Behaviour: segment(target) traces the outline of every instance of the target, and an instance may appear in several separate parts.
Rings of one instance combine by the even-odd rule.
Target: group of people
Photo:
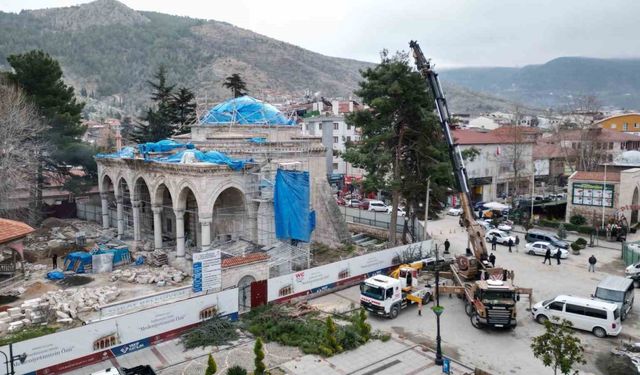
[[[518,252],[520,240],[518,236],[516,234],[515,241],[511,238],[510,237],[507,243],[509,253],[510,252],[512,252],[512,248],[515,244],[516,250]],[[497,247],[497,237],[494,235],[491,240],[491,244],[492,246],[491,251],[495,251]]]

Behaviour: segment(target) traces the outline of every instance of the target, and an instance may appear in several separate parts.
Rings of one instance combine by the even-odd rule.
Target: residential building
[[[501,126],[495,118],[484,116],[479,116],[472,119],[468,120],[467,128],[473,128],[491,130],[495,129]]]
[[[624,114],[619,114],[608,117],[596,123],[598,127],[605,129],[613,130],[619,132],[627,132],[640,133],[640,113],[626,113]]]
[[[473,200],[489,201],[505,195],[512,195],[525,194],[529,189],[533,173],[533,149],[538,133],[536,129],[516,126],[506,126],[490,131],[481,131],[468,129],[454,130],[452,134],[456,143],[464,154],[469,153],[473,155],[467,158],[465,165],[470,184],[471,195]],[[516,164],[517,178],[514,168]]]

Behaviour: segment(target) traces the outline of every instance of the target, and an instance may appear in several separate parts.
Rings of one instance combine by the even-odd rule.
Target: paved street
[[[446,308],[441,320],[442,327],[443,349],[445,354],[497,374],[553,374],[551,370],[542,366],[541,362],[534,358],[529,347],[532,337],[543,333],[543,327],[531,319],[526,296],[518,303],[518,328],[510,331],[479,330],[472,327],[459,298],[441,297],[441,304]],[[569,294],[587,297],[595,291],[596,284],[608,274],[622,275],[624,267],[620,257],[620,251],[602,247],[586,248],[578,255],[571,255],[559,265],[542,265],[542,257],[528,255],[523,252],[524,243],[520,243],[520,252],[509,253],[506,247],[498,245],[496,253],[497,265],[515,270],[515,281],[518,286],[534,288],[533,303],[562,294]],[[394,320],[372,317],[370,321],[374,328],[395,333],[415,343],[424,343],[433,347],[436,335],[434,315],[426,308],[422,317],[418,317],[416,307],[410,307]],[[599,339],[587,332],[576,331],[585,346],[588,364],[581,369],[585,373],[601,374],[596,365],[596,361],[606,360],[611,347],[623,339],[640,337],[640,324],[638,313],[640,300],[636,298],[634,310],[623,324],[622,334],[617,338]],[[441,247],[447,237],[451,243],[453,252],[462,253],[466,245],[466,235],[458,224],[458,217],[447,217],[429,223],[429,230]],[[342,291],[313,300],[314,304],[325,310],[347,310],[358,304],[359,288],[353,287]],[[598,259],[597,273],[587,273],[587,259],[593,253]],[[613,248],[620,243],[605,243]]]

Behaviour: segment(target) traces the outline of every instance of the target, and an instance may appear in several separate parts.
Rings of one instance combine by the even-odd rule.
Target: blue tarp
[[[64,279],[64,273],[58,270],[54,270],[47,273],[47,279],[54,280],[59,280]]]
[[[108,154],[101,153],[96,155],[96,158],[126,158],[130,159],[134,158],[134,153],[135,149],[133,147],[127,146],[114,153]]]
[[[277,169],[274,198],[275,221],[276,229],[276,238],[286,240],[291,239],[306,242],[310,242],[311,234],[315,226],[315,212],[309,210],[310,200],[309,172],[291,171]]]
[[[165,163],[180,163],[182,160],[185,153],[192,153],[197,161],[207,163],[228,165],[231,169],[236,170],[242,169],[246,163],[252,163],[253,159],[243,160],[232,159],[223,153],[216,151],[203,152],[198,150],[184,150],[186,151],[181,151],[175,154],[164,157],[152,159],[153,161]]]
[[[129,251],[127,247],[119,248],[113,248],[111,249],[101,246],[99,250],[95,252],[96,255],[103,254],[113,254],[113,265],[118,266],[131,263],[131,256]]]
[[[272,105],[263,102],[249,96],[243,96],[237,98],[231,99],[217,105],[210,110],[201,119],[201,124],[216,125],[223,125],[233,123],[244,125],[249,125],[253,124],[262,125],[295,125],[295,120],[288,118]]]
[[[64,271],[73,271],[77,273],[82,273],[86,272],[92,268],[92,255],[87,252],[74,252],[69,254],[65,257],[64,266]]]
[[[167,152],[179,148],[193,149],[194,145],[190,143],[185,144],[179,143],[173,140],[167,139],[156,142],[150,142],[142,144],[138,144],[138,148],[140,152],[144,154],[151,152]]]
[[[266,138],[264,137],[254,137],[249,139],[249,142],[258,144],[262,144],[266,143]]]

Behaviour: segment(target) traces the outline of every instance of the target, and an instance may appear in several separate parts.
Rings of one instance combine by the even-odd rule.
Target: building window
[[[346,125],[347,130],[351,130],[351,125],[349,124]],[[636,126],[637,128],[637,123]]]
[[[338,279],[345,279],[349,277],[350,277],[350,271],[347,267],[347,269],[344,269],[339,272]]]
[[[292,285],[288,285],[279,289],[278,295],[281,297],[286,296],[292,293],[293,293],[293,289]]]
[[[339,143],[339,138],[336,136],[334,136],[333,139],[333,143],[335,144]]]
[[[639,127],[639,124],[638,123],[634,123],[634,127],[637,128]]]
[[[609,145],[609,149],[612,150],[613,148],[613,142],[610,142]]]
[[[319,123],[318,125],[318,129],[319,131],[322,130],[322,123]]]
[[[212,306],[203,309],[200,311],[199,316],[201,321],[209,319],[213,317],[217,314],[217,310],[216,306]]]
[[[611,129],[616,129],[617,127],[617,125],[612,123],[611,126],[610,124]]]
[[[338,170],[338,167],[339,169],[338,163],[333,163],[332,166],[333,170]]]
[[[351,136],[347,136],[346,139],[347,142],[351,142],[352,141]]]
[[[627,131],[628,129],[628,123],[624,123],[623,126],[623,131]]]
[[[339,123],[334,123],[333,125],[333,129],[335,130],[339,130]]]

